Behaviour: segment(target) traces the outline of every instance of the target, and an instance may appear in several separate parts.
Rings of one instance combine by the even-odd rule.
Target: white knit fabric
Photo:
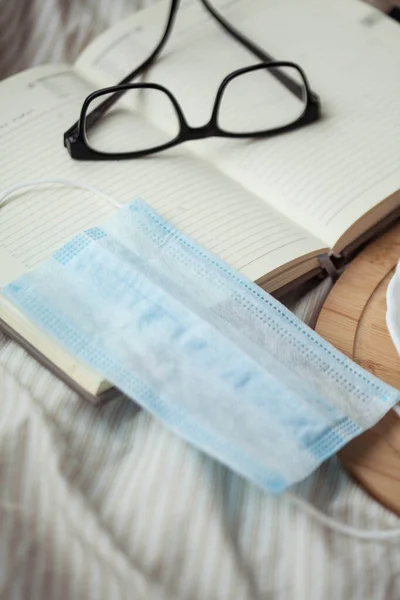
[[[362,542],[329,531],[284,498],[272,498],[183,442],[128,400],[120,399],[99,408],[81,400],[15,344],[0,337],[0,599],[77,600],[160,599],[211,600],[216,599],[333,600],[374,599],[396,600],[400,597],[399,542]],[[398,519],[383,509],[347,478],[334,460],[299,487],[302,494],[317,506],[342,522],[368,529],[398,527]]]

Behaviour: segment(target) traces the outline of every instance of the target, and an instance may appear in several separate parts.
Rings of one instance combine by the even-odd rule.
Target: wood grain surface
[[[357,256],[335,284],[325,302],[318,319],[316,327],[317,332],[360,365],[396,388],[400,389],[400,358],[391,340],[386,324],[386,289],[400,256],[400,225],[398,225],[372,243]],[[388,508],[400,514],[400,419],[393,410],[376,426],[351,442],[339,454],[343,464],[365,489]]]

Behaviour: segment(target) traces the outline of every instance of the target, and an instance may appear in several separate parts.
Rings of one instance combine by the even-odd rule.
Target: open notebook
[[[320,256],[341,255],[358,244],[377,224],[394,217],[400,205],[400,28],[395,22],[358,0],[288,0],[216,1],[216,5],[227,18],[277,59],[298,62],[306,72],[312,86],[321,98],[323,118],[316,124],[272,139],[249,141],[207,139],[180,146],[157,156],[139,160],[97,163],[72,161],[62,144],[63,133],[77,118],[83,98],[96,88],[117,83],[154,48],[167,4],[163,0],[98,37],[84,52],[73,67],[59,65],[35,68],[0,82],[0,157],[2,190],[20,181],[49,177],[67,179],[93,185],[124,203],[139,194],[172,223],[270,292],[320,272]],[[74,234],[107,218],[115,208],[89,192],[52,186],[21,192],[0,208],[0,286],[40,263]],[[145,78],[172,88],[192,125],[202,125],[208,120],[218,85],[227,73],[258,61],[221,30],[196,0],[183,0],[176,26],[163,54]],[[97,396],[108,388],[106,381],[75,361],[0,296],[0,317],[4,326],[87,394]],[[135,136],[153,136],[155,129],[168,127],[161,111],[148,109],[142,119],[135,119]],[[254,109],[262,115],[266,108],[263,101]],[[247,90],[257,98],[257,88]]]

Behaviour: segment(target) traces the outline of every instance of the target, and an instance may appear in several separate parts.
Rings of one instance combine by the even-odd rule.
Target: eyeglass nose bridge
[[[181,130],[181,137],[182,141],[190,140],[195,140],[202,139],[214,136],[218,134],[218,129],[214,121],[210,120],[209,122],[202,126],[196,127],[192,127],[185,123]]]

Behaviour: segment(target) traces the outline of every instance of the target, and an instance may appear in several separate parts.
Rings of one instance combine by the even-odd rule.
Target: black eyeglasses
[[[89,95],[83,103],[79,121],[64,133],[64,143],[72,158],[80,160],[116,160],[138,158],[170,148],[186,141],[210,137],[241,138],[262,138],[293,130],[316,121],[320,115],[320,105],[318,97],[311,89],[303,70],[296,63],[276,61],[232,26],[205,0],[200,1],[222,28],[264,62],[252,66],[239,69],[231,73],[222,81],[217,92],[210,120],[203,127],[190,127],[177,100],[167,88],[154,83],[131,83],[131,81],[147,70],[163,49],[172,30],[180,0],[172,0],[166,27],[158,45],[148,58],[116,86],[101,89]],[[163,129],[151,128],[141,132],[142,117],[147,113],[158,114],[163,124]],[[260,104],[266,105],[260,114]]]

